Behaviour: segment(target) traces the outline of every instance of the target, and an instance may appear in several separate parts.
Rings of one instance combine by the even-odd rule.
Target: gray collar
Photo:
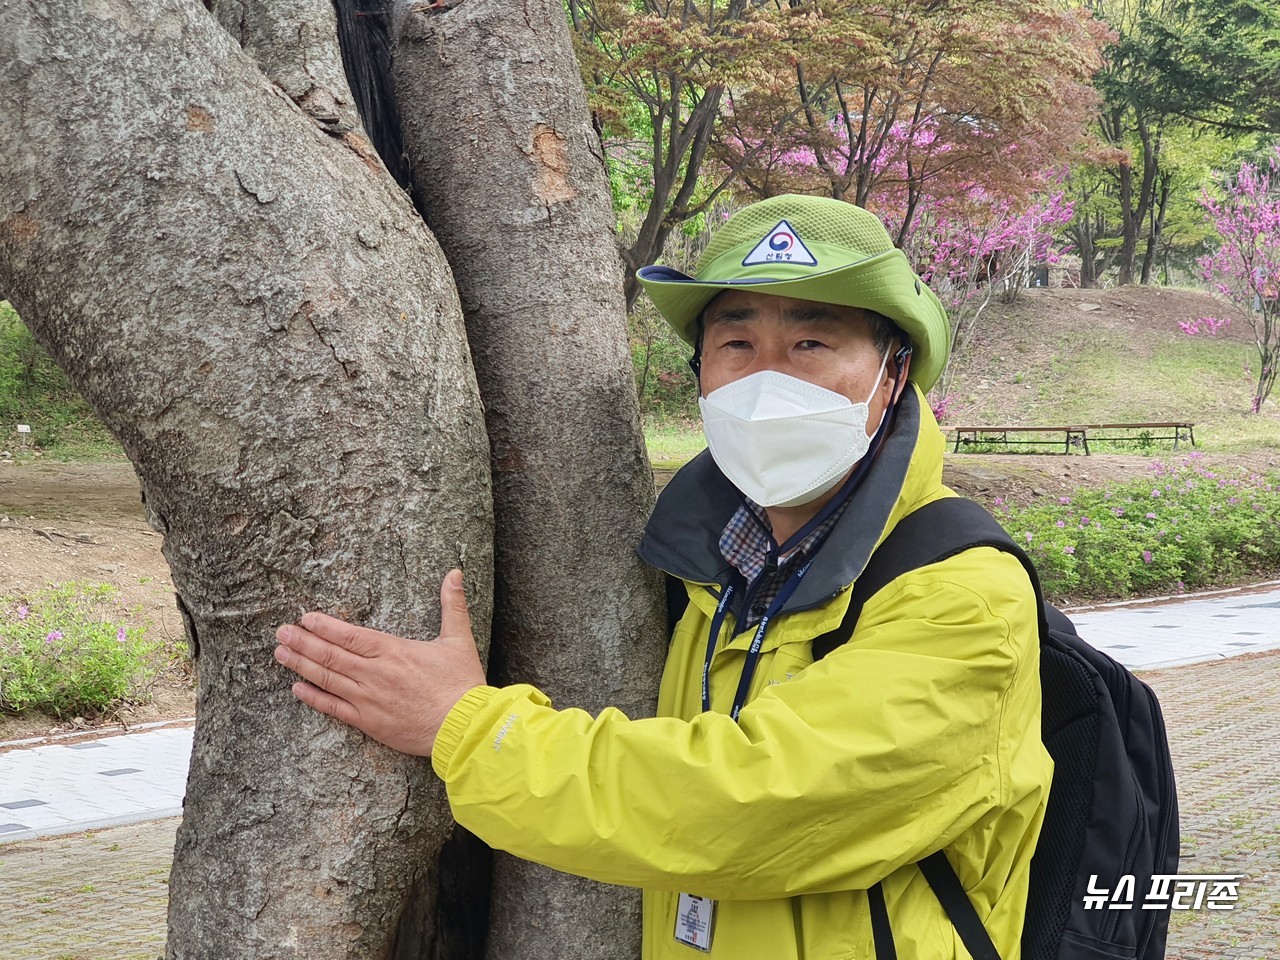
[[[873,464],[785,609],[801,610],[819,606],[851,584],[861,574],[901,492],[916,445],[921,421],[917,391],[908,387],[898,402],[893,426]],[[683,580],[725,586],[733,569],[719,552],[719,537],[742,501],[741,495],[719,470],[707,450],[702,452],[674,475],[658,499],[637,551],[645,562]]]

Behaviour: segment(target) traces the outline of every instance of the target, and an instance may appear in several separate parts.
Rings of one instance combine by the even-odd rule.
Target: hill
[[[1248,413],[1258,359],[1245,322],[1237,310],[1209,293],[1183,289],[1133,286],[1108,290],[1026,289],[1013,304],[992,303],[982,318],[972,346],[957,368],[943,424],[1032,424],[1187,420],[1196,423],[1196,440],[1206,451],[1280,450],[1280,397],[1272,397],[1257,416]],[[1231,317],[1234,323],[1216,336],[1187,336],[1178,323],[1206,316]]]

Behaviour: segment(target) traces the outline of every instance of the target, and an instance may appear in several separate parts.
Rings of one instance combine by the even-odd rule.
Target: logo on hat
[[[787,263],[811,266],[817,266],[817,260],[805,245],[795,230],[786,220],[782,220],[757,244],[742,262],[743,266],[768,263]]]

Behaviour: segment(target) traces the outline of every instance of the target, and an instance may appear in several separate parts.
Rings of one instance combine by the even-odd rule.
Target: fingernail
[[[462,572],[456,569],[450,572],[449,577],[451,586],[457,589],[462,589]]]

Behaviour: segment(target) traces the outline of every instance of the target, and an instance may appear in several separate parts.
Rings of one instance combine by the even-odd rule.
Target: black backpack
[[[1027,556],[983,507],[963,498],[943,498],[906,516],[881,544],[854,585],[848,611],[840,626],[812,642],[815,662],[849,639],[866,600],[897,577],[975,547],[989,546],[1014,555],[1024,566],[1041,606],[1042,739],[1056,765],[1044,823],[1032,863],[1022,950],[1024,960],[1159,960],[1164,957],[1170,908],[1144,909],[1142,899],[1154,875],[1176,873],[1179,853],[1179,828],[1174,777],[1161,710],[1153,692],[1124,667],[1080,638],[1068,617],[1043,600],[1036,570]],[[1001,960],[952,867],[939,849],[918,864],[974,960]],[[876,960],[897,960],[880,883],[869,890]],[[1128,909],[1085,908],[1085,897],[1115,888],[1123,876],[1133,876],[1133,905]],[[688,599],[682,587],[668,578],[669,619],[673,626]],[[1090,878],[1096,874],[1098,889],[1091,889]]]

